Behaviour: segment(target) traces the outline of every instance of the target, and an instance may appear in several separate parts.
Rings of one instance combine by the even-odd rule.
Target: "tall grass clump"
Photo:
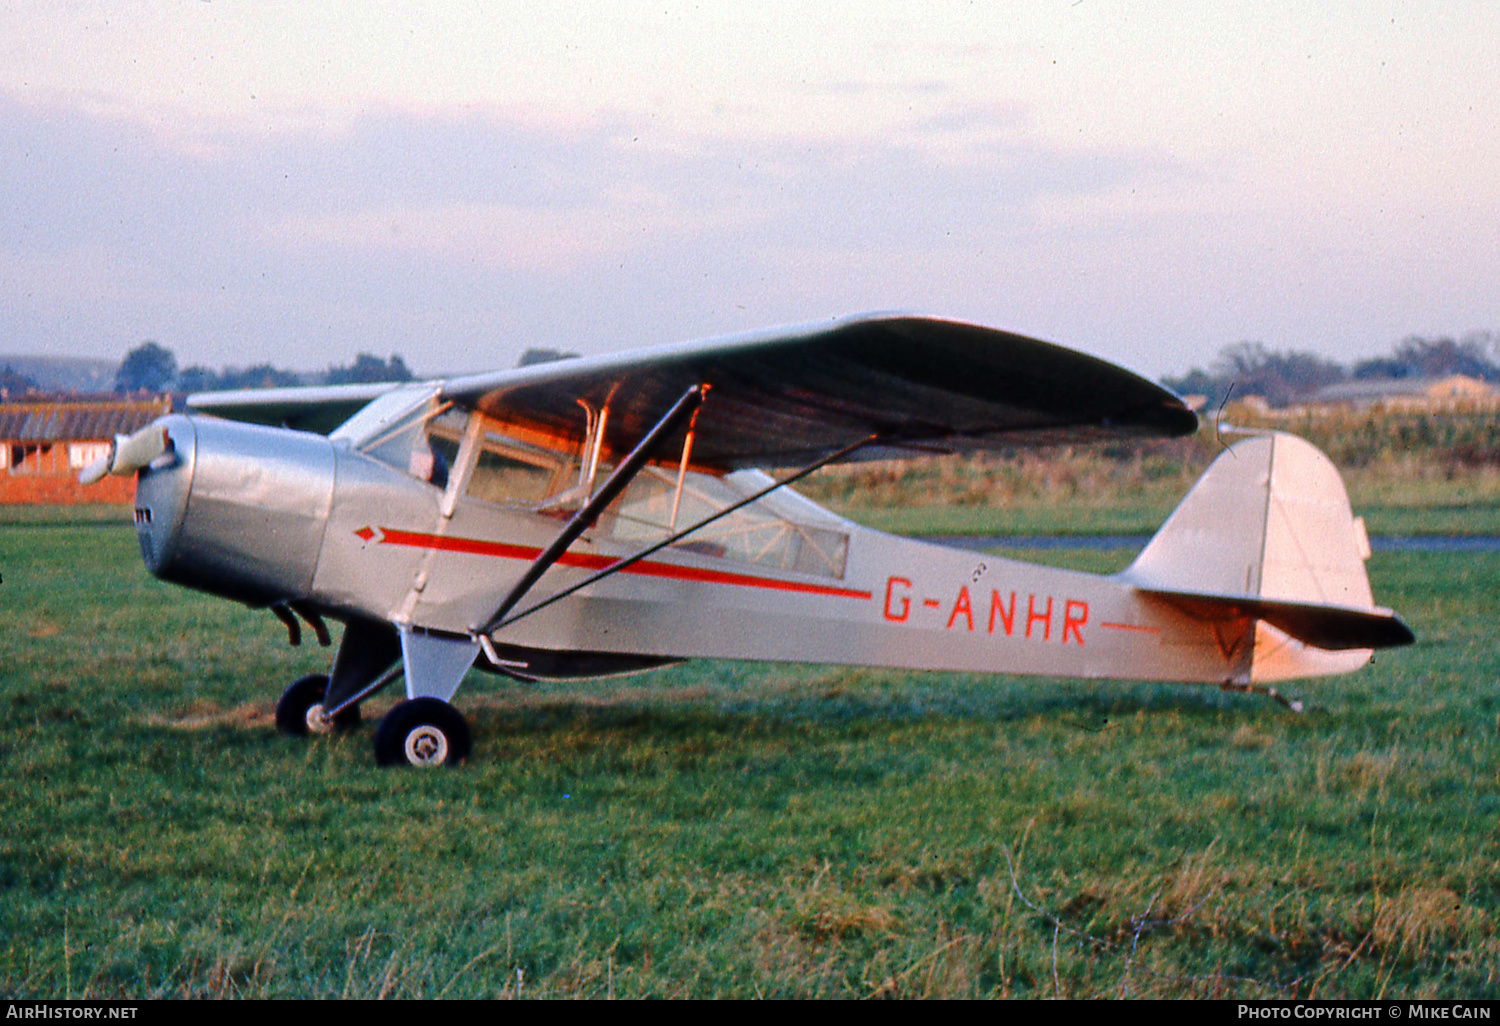
[[[1268,410],[1260,406],[1233,403],[1205,420],[1198,434],[1182,439],[1087,446],[1061,446],[826,467],[798,487],[810,497],[871,526],[909,533],[1033,533],[1148,532],[1154,530],[1212,461],[1243,434],[1226,428],[1286,430],[1307,438],[1329,455],[1344,477],[1356,512],[1365,514],[1374,530],[1395,533],[1492,533],[1500,530],[1500,421],[1489,411]]]

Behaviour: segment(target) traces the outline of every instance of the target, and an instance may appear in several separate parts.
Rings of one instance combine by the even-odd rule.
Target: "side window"
[[[528,459],[486,439],[486,444],[482,447],[466,491],[472,497],[495,502],[530,503],[540,502],[548,496],[557,469],[540,460]]]
[[[576,483],[578,461],[565,454],[520,441],[495,430],[486,430],[481,435],[479,452],[465,489],[467,496],[491,502],[527,506],[536,506],[560,494]]]
[[[751,504],[674,543],[673,548],[722,559],[831,578],[844,577],[849,535],[840,531],[794,522],[760,504]],[[630,484],[615,505],[610,532],[613,538],[639,545],[658,541],[671,533],[674,498],[677,505],[676,529],[687,528],[745,497],[725,480],[700,474],[688,474],[680,500],[676,498],[675,476],[649,467]]]

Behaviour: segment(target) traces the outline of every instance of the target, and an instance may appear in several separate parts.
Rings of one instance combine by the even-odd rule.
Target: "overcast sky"
[[[419,374],[509,366],[528,345],[600,352],[871,310],[911,310],[972,320],[1072,345],[1156,376],[1206,364],[1221,347],[1247,338],[1349,360],[1385,351],[1402,336],[1500,328],[1500,5],[1491,0],[1261,0],[1237,5],[1080,0],[959,3],[480,3],[0,2],[0,351],[115,357],[150,337],[175,350],[181,364],[274,364],[306,370],[399,351]]]

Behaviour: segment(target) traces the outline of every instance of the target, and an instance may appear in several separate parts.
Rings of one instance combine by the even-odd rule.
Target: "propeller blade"
[[[131,435],[115,435],[109,453],[85,467],[79,474],[80,483],[86,485],[95,483],[103,478],[107,473],[122,476],[133,474],[145,467],[169,450],[171,443],[167,428],[159,424],[150,424]]]
[[[108,473],[115,445],[111,443],[110,449],[106,454],[91,462],[82,469],[78,477],[79,482],[84,485],[92,485],[103,479]]]

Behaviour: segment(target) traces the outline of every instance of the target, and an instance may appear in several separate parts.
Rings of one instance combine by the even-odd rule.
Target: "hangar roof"
[[[161,398],[149,400],[28,402],[0,404],[0,440],[15,442],[53,442],[107,440],[118,434],[130,434],[156,418],[171,411],[170,399]]]

